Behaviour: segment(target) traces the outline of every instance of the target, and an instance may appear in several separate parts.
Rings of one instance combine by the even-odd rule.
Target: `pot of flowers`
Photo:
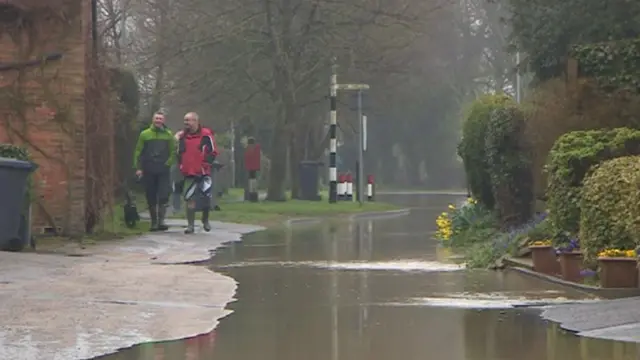
[[[598,261],[600,273],[600,280],[602,288],[633,288],[638,286],[638,277],[636,253],[635,250],[607,249],[598,254]]]
[[[530,244],[529,247],[532,257],[534,271],[549,275],[555,275],[559,273],[560,269],[555,252],[553,248],[551,240],[543,240],[541,241],[536,241]]]
[[[559,257],[560,270],[562,278],[565,280],[573,282],[579,282],[582,278],[581,274],[583,262],[582,254],[580,251],[579,243],[577,239],[570,239],[566,245],[558,248],[557,253]]]

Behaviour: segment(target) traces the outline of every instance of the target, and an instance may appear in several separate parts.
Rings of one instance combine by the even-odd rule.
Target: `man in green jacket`
[[[137,177],[142,179],[151,219],[151,231],[167,231],[168,227],[165,222],[165,216],[171,190],[171,167],[175,161],[176,153],[176,144],[173,134],[165,125],[165,116],[161,111],[154,114],[151,126],[140,133],[136,146],[134,156],[134,165]]]

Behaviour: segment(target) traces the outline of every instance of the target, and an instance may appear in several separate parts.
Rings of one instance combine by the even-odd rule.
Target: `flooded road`
[[[431,195],[397,195],[393,200],[413,208],[410,215],[393,219],[337,223],[291,231],[269,231],[255,234],[218,252],[211,267],[239,281],[238,301],[228,306],[235,312],[222,321],[215,332],[186,340],[142,345],[99,359],[120,360],[255,360],[381,360],[385,359],[411,360],[415,359],[452,360],[553,360],[557,359],[604,360],[640,359],[637,345],[579,338],[562,332],[538,319],[539,307],[549,304],[571,301],[593,301],[582,294],[512,272],[466,271],[451,258],[448,252],[431,239],[436,216],[451,202],[457,201],[456,197]]]

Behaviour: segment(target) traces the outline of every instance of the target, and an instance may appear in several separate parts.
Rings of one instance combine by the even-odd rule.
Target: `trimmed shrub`
[[[472,103],[465,117],[462,128],[462,139],[458,146],[458,153],[463,161],[469,189],[474,198],[488,209],[493,209],[494,205],[490,176],[487,170],[487,165],[485,153],[485,139],[490,118],[493,110],[513,101],[509,96],[503,94],[499,95],[489,95],[481,97]]]
[[[485,153],[488,173],[489,173],[494,201],[494,206],[498,218],[503,227],[510,228],[526,223],[532,216],[534,200],[533,181],[531,170],[531,159],[530,150],[524,140],[525,119],[524,114],[516,103],[505,103],[504,105],[493,110],[487,129],[485,143]]]
[[[581,194],[580,209],[580,238],[582,250],[587,261],[593,262],[596,258],[598,252],[607,248],[633,250],[640,242],[640,186],[640,156],[626,156],[603,162],[585,180]]]
[[[553,225],[557,231],[563,230],[573,234],[578,233],[580,218],[580,203],[581,189],[585,176],[593,166],[607,160],[630,155],[640,155],[640,131],[627,128],[616,128],[618,129],[604,130],[578,131],[565,134],[557,140],[550,152],[547,165],[548,176],[547,203]]]

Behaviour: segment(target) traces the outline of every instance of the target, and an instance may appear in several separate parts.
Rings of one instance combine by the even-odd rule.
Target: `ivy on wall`
[[[633,39],[631,40],[626,40],[575,46],[571,47],[570,56],[578,61],[581,75],[594,78],[603,89],[611,91],[616,90],[627,90],[635,92],[640,92],[640,39]]]
[[[65,155],[70,150],[62,148],[56,152],[43,148],[31,139],[31,133],[35,125],[30,120],[35,115],[38,119],[50,121],[58,127],[60,133],[70,138],[74,137],[77,130],[71,114],[71,106],[60,88],[60,76],[58,71],[52,71],[46,58],[42,52],[45,44],[53,44],[59,46],[57,50],[62,52],[66,50],[63,46],[64,40],[73,32],[80,7],[67,0],[57,0],[43,5],[42,1],[30,0],[20,2],[13,0],[0,6],[0,36],[6,35],[5,39],[13,41],[13,62],[19,64],[33,64],[29,66],[21,66],[3,71],[0,84],[0,109],[6,110],[0,122],[10,143],[2,148],[4,154],[24,160],[36,154],[46,161],[54,162],[60,165],[68,178],[71,178],[72,167]],[[60,228],[43,202],[32,194],[31,197],[50,225],[55,229]],[[22,146],[29,148],[32,154],[22,152]],[[33,87],[39,89],[39,96],[34,96]],[[51,31],[52,26],[61,31]],[[70,215],[70,206],[66,213]]]

